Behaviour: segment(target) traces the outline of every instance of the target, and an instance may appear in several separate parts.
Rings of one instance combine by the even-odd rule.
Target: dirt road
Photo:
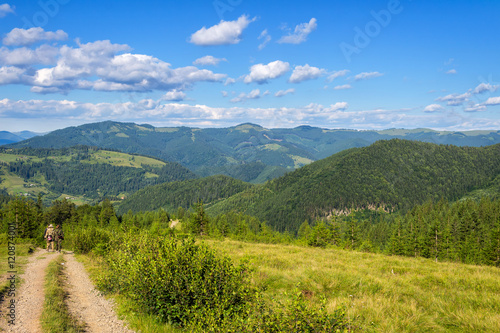
[[[67,283],[66,290],[68,294],[67,304],[72,315],[87,326],[85,332],[121,332],[128,333],[133,331],[127,328],[123,321],[119,320],[114,310],[114,305],[95,289],[82,264],[75,259],[73,253],[65,253],[63,256],[65,260],[63,272],[65,274]],[[14,298],[16,306],[15,311],[15,325],[9,325],[5,319],[0,320],[0,328],[8,332],[31,333],[42,333],[40,318],[42,312],[45,295],[44,287],[46,270],[49,263],[61,254],[38,249],[29,259],[25,271],[21,276],[22,281]],[[7,298],[2,305],[2,313],[5,313],[10,300]]]

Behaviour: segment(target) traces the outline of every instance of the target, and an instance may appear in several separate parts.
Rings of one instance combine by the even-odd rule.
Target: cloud
[[[464,111],[467,112],[479,112],[484,111],[487,109],[485,105],[479,104],[477,104],[471,103],[469,106],[464,108]]]
[[[26,29],[15,28],[6,35],[3,40],[4,45],[26,46],[34,44],[43,41],[57,41],[66,40],[68,37],[67,33],[62,30],[57,30],[56,32],[46,31],[40,27],[32,27],[34,28]]]
[[[8,5],[10,4],[5,3],[0,5],[0,18],[2,18],[6,16],[6,15],[10,13],[14,13],[14,11],[15,7]]]
[[[457,70],[456,69],[452,69],[450,70],[449,70],[445,73],[448,74],[457,74]]]
[[[495,105],[500,105],[500,97],[490,97],[490,99],[489,97],[485,103],[484,101],[484,105],[492,106]]]
[[[10,50],[9,48],[3,47],[0,48],[0,65],[9,65],[21,67],[28,66],[36,64],[40,64],[47,65],[55,63],[59,54],[59,48],[44,44],[34,50],[24,47]]]
[[[224,85],[226,86],[231,85],[237,82],[236,81],[236,80],[232,78],[229,78],[229,77],[225,80]]]
[[[306,41],[309,34],[317,28],[317,22],[316,18],[312,18],[308,23],[303,23],[296,26],[294,32],[288,35],[282,37],[277,43],[299,44]]]
[[[246,101],[244,100],[252,99],[256,99],[260,98],[260,91],[259,89],[255,89],[250,92],[251,93],[245,94],[246,93],[241,93],[236,97],[230,100],[230,102],[236,103]]]
[[[114,44],[106,40],[84,44],[78,43],[78,47],[71,47],[64,45],[58,48],[47,45],[43,45],[34,50],[24,47],[11,50],[4,47],[0,48],[0,64],[5,66],[1,73],[0,85],[10,84],[14,82],[29,85],[32,92],[41,93],[67,93],[72,90],[120,91],[135,92],[184,90],[190,88],[197,82],[220,82],[228,77],[224,74],[217,74],[211,71],[191,66],[172,69],[170,64],[148,55],[127,53],[122,53],[130,50],[129,45],[119,44]],[[23,67],[22,71],[23,77],[16,80],[12,78],[13,69],[5,67],[12,66]],[[45,68],[41,65],[50,65]]]
[[[349,106],[347,102],[338,102],[336,103],[329,106],[331,107],[326,108],[325,111],[328,112],[345,111]]]
[[[244,81],[246,84],[250,83],[255,82],[259,84],[263,84],[268,82],[268,80],[277,78],[283,75],[290,70],[289,63],[278,60],[265,65],[263,64],[258,64],[251,66],[249,75],[245,76]]]
[[[186,95],[184,92],[176,90],[173,90],[168,92],[162,96],[162,100],[171,101],[181,101],[185,99]]]
[[[361,80],[365,80],[382,76],[384,75],[383,73],[375,72],[365,72],[358,74],[353,78],[357,81]]]
[[[263,41],[258,47],[259,50],[261,50],[270,42],[272,38],[271,37],[268,33],[267,29],[265,29],[260,35],[258,38],[259,40],[263,39]]]
[[[210,65],[214,66],[218,65],[221,61],[227,61],[227,59],[225,58],[216,58],[210,55],[208,55],[203,57],[202,57],[195,60],[193,63],[195,65],[207,66]]]
[[[275,97],[281,97],[286,96],[286,95],[295,93],[295,89],[291,88],[290,89],[284,90],[279,90],[279,91],[275,93]]]
[[[26,72],[26,69],[16,67],[12,66],[5,66],[0,68],[0,85],[15,84],[27,84],[31,81],[29,76]]]
[[[341,90],[350,89],[353,87],[349,84],[344,84],[346,85],[341,85],[334,87],[334,90]]]
[[[191,43],[202,46],[225,45],[232,44],[236,44],[240,42],[243,31],[249,24],[255,20],[255,18],[250,21],[247,15],[242,15],[235,21],[221,21],[220,23],[209,28],[204,27],[192,34],[190,40]]]
[[[475,94],[479,94],[488,91],[493,92],[497,90],[500,86],[498,85],[493,85],[489,83],[482,83],[478,85],[473,91]]]
[[[0,101],[0,118],[3,124],[15,123],[22,119],[23,123],[38,122],[42,119],[44,124],[54,124],[65,121],[70,117],[73,124],[109,120],[139,122],[161,126],[226,127],[245,122],[257,123],[267,128],[292,127],[306,124],[326,128],[350,128],[359,130],[397,128],[414,128],[425,127],[440,130],[460,131],[474,129],[497,130],[500,126],[500,121],[489,118],[483,118],[450,112],[422,113],[413,113],[408,109],[384,110],[385,109],[347,111],[349,105],[345,102],[338,102],[328,106],[315,104],[299,107],[290,107],[252,108],[237,106],[226,108],[196,104],[192,105],[184,103],[168,103],[147,99],[136,102],[110,103],[85,103],[67,100],[12,100],[6,98]]]
[[[466,92],[468,93],[458,94],[450,94],[446,96],[437,98],[436,100],[438,101],[445,102],[450,106],[456,106],[461,105],[467,101],[468,101],[471,96],[471,92]]]
[[[424,108],[424,112],[436,112],[444,110],[444,109],[441,105],[437,104],[432,104],[430,105],[429,105]]]
[[[321,69],[316,67],[312,67],[307,64],[304,66],[296,66],[293,72],[288,81],[291,83],[299,83],[308,80],[315,79],[326,73],[326,69]]]
[[[330,82],[331,82],[337,78],[340,77],[347,75],[350,71],[346,69],[342,70],[334,72],[328,76],[327,81]]]

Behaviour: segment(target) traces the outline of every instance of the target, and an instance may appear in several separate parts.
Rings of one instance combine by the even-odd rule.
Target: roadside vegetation
[[[49,265],[46,272],[45,295],[45,301],[43,306],[43,310],[41,318],[41,324],[44,333],[61,333],[59,332],[76,333],[85,332],[83,325],[79,323],[77,319],[72,316],[69,312],[68,307],[65,301],[66,295],[64,288],[65,280],[64,282],[63,268],[64,261],[61,254],[57,259],[53,260]]]

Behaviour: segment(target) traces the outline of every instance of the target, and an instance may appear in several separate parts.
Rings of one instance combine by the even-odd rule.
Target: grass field
[[[331,249],[308,248],[293,246],[254,244],[231,241],[221,241],[205,240],[206,244],[223,252],[239,262],[247,259],[255,269],[253,276],[254,283],[266,289],[268,293],[277,297],[283,297],[283,292],[291,291],[296,286],[313,302],[318,302],[322,296],[326,297],[329,309],[333,310],[339,306],[345,306],[350,320],[363,332],[500,332],[500,269],[451,263],[437,263],[431,260],[416,258],[408,258]]]
[[[427,259],[390,256],[334,249],[324,249],[294,246],[246,243],[228,240],[202,240],[205,244],[229,256],[237,263],[247,261],[252,268],[252,282],[263,289],[267,295],[282,301],[291,296],[291,292],[297,287],[310,302],[318,304],[325,297],[328,311],[332,312],[340,307],[344,307],[354,332],[500,332],[500,268],[448,263],[438,263]],[[146,332],[181,332],[171,326],[158,323],[154,318],[139,311],[126,299],[116,296],[120,311],[136,329]],[[94,278],[102,268],[87,257],[81,257]]]
[[[156,159],[143,156],[130,155],[128,154],[112,151],[100,150],[93,153],[91,159],[89,163],[104,163],[116,166],[124,166],[129,167],[142,168],[142,165],[148,165],[156,167],[161,167],[165,165],[165,162]]]

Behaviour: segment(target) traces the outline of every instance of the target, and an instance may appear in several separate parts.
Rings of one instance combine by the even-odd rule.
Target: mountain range
[[[37,133],[29,131],[13,132],[4,131],[0,131],[0,145],[2,145],[19,142],[36,136],[42,135],[41,133]]]
[[[249,123],[227,128],[204,128],[175,127],[169,128],[118,122],[108,121],[97,123],[87,124],[76,127],[70,127],[8,145],[13,148],[29,147],[42,148],[61,148],[82,145],[118,150],[127,153],[139,154],[179,163],[202,177],[219,174],[223,174],[246,182],[259,183],[281,176],[286,173],[350,148],[364,147],[380,140],[389,140],[395,138],[439,144],[449,144],[459,146],[485,146],[500,143],[500,131],[443,132],[426,129],[405,130],[401,129],[392,129],[381,131],[363,131],[339,129],[325,129],[307,126],[285,129],[268,129]]]
[[[206,198],[207,212],[214,216],[234,211],[258,217],[261,221],[265,221],[276,230],[296,232],[304,220],[311,222],[328,216],[341,215],[356,209],[382,210],[386,212],[399,211],[403,213],[429,200],[436,202],[441,199],[455,201],[472,194],[476,196],[482,191],[482,195],[498,196],[500,176],[500,144],[486,147],[459,147],[451,145],[442,145],[397,139],[379,141],[367,147],[349,149],[310,164],[276,179],[244,189],[240,186],[234,195],[222,200],[213,195],[211,201],[207,196],[198,198]],[[133,210],[138,211],[143,207],[153,210],[172,206],[177,189],[169,185],[159,184],[135,193],[119,206],[121,211]],[[199,180],[193,180],[190,186],[193,191],[200,192]],[[179,193],[186,197],[185,186]]]

